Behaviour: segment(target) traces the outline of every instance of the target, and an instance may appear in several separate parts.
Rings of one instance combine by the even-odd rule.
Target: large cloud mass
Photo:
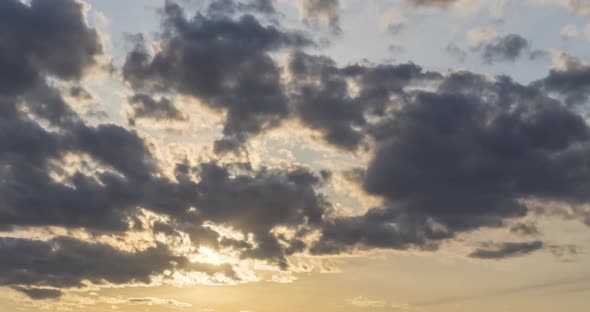
[[[563,208],[588,205],[590,129],[574,105],[588,100],[588,65],[574,63],[526,86],[506,76],[488,77],[467,71],[433,72],[411,62],[400,64],[339,64],[327,56],[311,54],[312,38],[265,20],[278,13],[269,1],[217,1],[189,18],[179,5],[167,1],[162,12],[163,21],[157,44],[149,44],[146,35],[140,35],[122,65],[122,76],[134,93],[127,98],[131,109],[129,118],[151,121],[187,120],[186,115],[171,99],[185,95],[223,115],[223,138],[214,143],[216,154],[206,161],[164,159],[147,134],[113,123],[89,123],[67,101],[83,97],[82,87],[69,88],[69,97],[59,83],[80,84],[103,51],[96,31],[86,24],[82,4],[73,0],[33,1],[28,5],[16,0],[0,2],[0,258],[0,283],[35,299],[57,298],[70,288],[151,283],[174,278],[176,272],[216,275],[234,282],[242,278],[230,263],[215,265],[197,262],[191,255],[205,246],[213,251],[230,251],[239,259],[265,262],[286,271],[290,268],[290,256],[297,254],[331,254],[371,248],[434,250],[444,241],[477,229],[505,227],[521,235],[538,235],[535,225],[513,222],[532,213],[531,202],[549,201]],[[309,129],[334,151],[368,156],[366,167],[353,169],[347,176],[366,193],[383,200],[365,213],[343,215],[321,190],[330,185],[331,171],[315,171],[297,164],[274,167],[226,159],[220,154],[242,148],[255,136],[285,124]],[[540,241],[515,243],[488,243],[469,256],[482,259],[498,259],[525,255],[544,248],[560,249]],[[515,61],[529,45],[527,39],[510,35],[483,47],[487,61]],[[339,1],[301,1],[309,18],[324,14],[335,28]],[[13,233],[57,229],[75,234],[68,238],[55,234],[42,238],[23,237]],[[572,216],[590,224],[590,213],[575,208]],[[125,238],[146,234],[153,240],[135,245]],[[446,5],[453,1],[414,1],[415,5]],[[558,215],[550,206],[534,212]],[[110,243],[116,238],[127,243],[126,248]]]

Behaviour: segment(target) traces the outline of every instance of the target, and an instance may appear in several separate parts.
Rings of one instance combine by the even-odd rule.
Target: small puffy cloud
[[[520,35],[510,34],[491,41],[483,45],[483,52],[482,56],[484,61],[489,64],[506,61],[513,62],[519,58],[520,58],[524,51],[530,47],[529,41]]]
[[[340,23],[340,17],[339,17],[341,5],[340,0],[298,0],[297,4],[302,15],[305,21],[315,25],[324,25],[329,26],[333,33],[337,34],[341,32]]]
[[[382,31],[388,31],[386,32],[396,33],[402,29],[407,20],[407,19],[398,9],[394,9],[386,12],[381,16],[379,26]]]
[[[577,38],[579,34],[577,26],[573,24],[568,24],[563,27],[560,32],[561,37],[565,39],[570,39]]]
[[[467,40],[470,48],[474,49],[478,49],[495,39],[498,35],[494,29],[490,27],[478,27],[468,31],[467,36]]]
[[[453,43],[449,43],[444,49],[445,52],[460,62],[464,62],[466,60],[467,56],[467,52],[463,49],[457,45]]]

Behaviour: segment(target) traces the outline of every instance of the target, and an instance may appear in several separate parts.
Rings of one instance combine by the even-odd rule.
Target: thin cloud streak
[[[429,307],[460,303],[472,301],[484,300],[494,298],[501,297],[530,292],[538,290],[548,289],[552,289],[567,286],[582,284],[589,284],[584,288],[578,290],[583,291],[590,290],[590,276],[585,276],[585,277],[565,279],[542,283],[538,283],[521,286],[476,294],[457,296],[435,299],[435,300],[413,303],[412,306],[417,307]],[[568,291],[566,292],[554,292],[560,294],[567,293],[571,293]]]

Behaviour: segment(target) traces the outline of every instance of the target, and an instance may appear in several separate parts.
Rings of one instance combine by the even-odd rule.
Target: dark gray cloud
[[[164,12],[163,30],[161,50],[154,55],[150,55],[141,43],[128,55],[123,70],[124,77],[136,88],[151,91],[165,91],[176,92],[197,97],[206,105],[214,109],[227,112],[223,131],[225,139],[242,143],[250,136],[276,126],[288,113],[287,100],[282,87],[279,67],[268,53],[284,48],[310,45],[311,41],[300,33],[288,32],[273,26],[264,26],[253,16],[245,14],[233,20],[227,16],[207,16],[199,13],[191,19],[187,19],[181,7],[172,3],[167,3]]]
[[[280,170],[263,169],[257,172],[245,165],[221,166],[214,163],[204,163],[195,168],[177,165],[176,182],[156,176],[159,171],[149,150],[142,139],[135,133],[114,125],[87,126],[83,124],[75,124],[64,129],[64,134],[49,132],[36,123],[19,114],[14,107],[10,114],[3,114],[2,131],[5,136],[0,137],[0,160],[9,166],[2,167],[2,178],[0,182],[0,224],[7,226],[59,226],[111,232],[126,231],[140,207],[170,216],[177,227],[191,234],[195,244],[202,242],[216,247],[216,234],[202,227],[205,221],[229,225],[239,230],[255,234],[257,246],[243,246],[244,255],[274,261],[286,267],[285,255],[293,250],[290,246],[301,242],[295,240],[279,243],[278,238],[268,232],[276,226],[318,226],[330,204],[316,189],[326,180],[304,169]],[[65,175],[65,181],[55,181],[51,176],[51,171],[61,175],[64,169],[54,164],[53,160],[61,158],[68,153],[87,155],[100,164],[115,171],[87,173],[77,172],[72,176]],[[191,207],[198,207],[198,216],[191,213]],[[194,174],[200,176],[197,182],[190,177]]]
[[[473,258],[486,259],[503,259],[507,258],[520,256],[532,253],[543,248],[544,246],[543,242],[539,241],[535,241],[531,242],[510,242],[498,244],[484,244],[481,249],[477,249],[470,254],[469,256]]]
[[[58,237],[47,241],[12,238],[0,238],[0,285],[12,286],[33,299],[42,299],[55,298],[62,294],[59,290],[42,289],[38,287],[72,288],[77,287],[85,287],[84,282],[90,282],[96,285],[107,284],[150,283],[154,276],[161,275],[167,270],[197,271],[212,274],[220,272],[227,273],[230,277],[234,277],[233,272],[230,268],[197,263],[193,263],[183,257],[173,255],[170,249],[162,244],[139,251],[131,252],[119,250],[109,245],[79,241],[71,238]]]
[[[0,223],[7,225],[60,225],[70,227],[81,227],[126,230],[126,215],[135,209],[137,189],[133,184],[151,176],[156,170],[151,156],[142,139],[135,134],[115,125],[103,125],[92,127],[77,123],[64,128],[62,133],[48,131],[35,122],[18,113],[15,106],[4,102],[4,113],[0,115],[2,136],[0,136],[0,161],[4,164],[0,181]],[[71,176],[65,175],[66,179],[63,183],[56,182],[50,174],[64,175],[64,169],[55,164],[55,160],[62,159],[67,153],[88,155],[100,164],[116,171],[100,173],[93,176],[78,172]]]
[[[172,101],[165,97],[163,97],[158,100],[147,94],[136,94],[128,99],[133,111],[129,118],[132,125],[136,119],[149,119],[161,121],[166,120],[174,120],[181,121],[186,119],[186,116],[176,107]]]
[[[7,0],[0,3],[0,94],[15,95],[40,82],[45,74],[55,76],[64,79],[78,79],[90,65],[95,64],[95,57],[103,51],[96,31],[87,27],[82,14],[82,6],[74,0],[58,0],[52,1],[32,0],[28,6],[17,0]]]
[[[574,59],[568,59],[566,62],[566,68],[562,69],[553,69],[549,72],[548,76],[535,82],[534,84],[550,92],[559,94],[565,98],[565,102],[570,105],[579,104],[587,102],[590,91],[590,66],[582,63]]]
[[[530,47],[530,44],[528,40],[519,35],[514,34],[510,34],[497,39],[485,45],[482,52],[482,57],[485,62],[489,64],[506,61],[512,62],[518,59],[522,55],[524,51]]]
[[[533,88],[520,85],[505,77],[499,77],[493,82],[472,73],[460,72],[446,76],[436,92],[417,91],[410,94],[402,108],[368,129],[378,146],[365,172],[357,176],[364,189],[370,194],[383,197],[387,203],[382,207],[373,209],[363,216],[337,219],[328,224],[319,243],[314,248],[315,252],[336,252],[350,248],[383,247],[403,249],[416,245],[420,248],[432,248],[438,240],[453,237],[455,233],[486,227],[504,226],[507,219],[522,217],[528,213],[528,208],[521,200],[530,198],[555,201],[567,204],[586,202],[590,199],[585,189],[590,181],[590,176],[585,159],[590,147],[588,126],[580,116]]]
[[[114,125],[87,126],[63,98],[58,90],[45,82],[48,76],[60,79],[76,81],[95,62],[94,58],[101,50],[96,31],[87,27],[84,21],[81,5],[75,1],[60,0],[52,1],[31,1],[29,6],[17,1],[8,0],[0,4],[1,23],[0,44],[11,43],[10,47],[1,50],[0,64],[10,65],[10,70],[1,70],[16,84],[0,83],[7,90],[1,91],[0,136],[0,223],[4,226],[46,226],[51,225],[97,229],[121,230],[127,228],[126,216],[133,207],[128,192],[131,179],[138,179],[154,173],[155,167],[150,154],[142,139],[136,134]],[[54,163],[70,153],[89,155],[103,166],[112,168],[119,173],[107,173],[91,176],[78,172],[62,183],[55,182],[51,174],[63,175],[64,169]],[[33,73],[25,80],[20,81],[21,73]],[[82,94],[80,89],[72,95]],[[51,130],[41,124],[51,125]]]
[[[353,98],[349,93],[347,83],[341,69],[330,59],[326,57],[308,55],[303,53],[296,53],[292,57],[288,67],[293,79],[293,94],[291,98],[296,113],[305,124],[311,128],[323,131],[323,138],[328,142],[347,149],[354,149],[359,145],[363,135],[354,126],[361,127],[367,123],[363,115],[365,107],[354,102]]]
[[[361,143],[365,135],[364,130],[367,124],[366,114],[381,115],[390,102],[390,97],[394,95],[400,95],[404,93],[404,87],[413,82],[421,80],[438,79],[440,75],[423,71],[422,68],[412,63],[396,65],[380,65],[376,66],[352,65],[344,67],[338,67],[333,60],[324,56],[314,56],[299,52],[292,55],[288,67],[289,72],[292,77],[292,83],[290,87],[290,100],[295,114],[306,126],[320,131],[324,139],[329,143],[347,150],[355,150]],[[357,94],[353,94],[349,82],[356,84],[358,88]]]
[[[258,247],[243,245],[243,256],[263,259],[267,259],[277,263],[283,267],[287,266],[285,256],[291,252],[293,244],[298,244],[299,236],[287,241],[270,233],[272,229],[279,225],[291,227],[306,226],[320,226],[324,216],[331,207],[326,198],[314,189],[323,184],[325,180],[302,168],[290,170],[277,170],[263,169],[259,171],[254,171],[245,166],[223,166],[213,163],[205,163],[196,168],[184,168],[177,173],[195,171],[201,176],[199,182],[193,182],[185,181],[183,188],[190,186],[194,191],[196,195],[192,204],[198,208],[200,218],[220,224],[224,224],[248,233],[254,233]]]
[[[13,289],[24,294],[28,297],[34,300],[55,299],[59,298],[63,295],[62,291],[57,289],[41,288],[32,288],[20,287],[16,286],[18,287],[13,287]]]

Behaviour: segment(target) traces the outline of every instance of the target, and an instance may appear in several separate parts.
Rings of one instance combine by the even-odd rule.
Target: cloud
[[[478,27],[468,31],[467,38],[470,48],[475,50],[479,49],[484,45],[488,43],[497,38],[497,32],[493,28],[489,27]]]
[[[34,300],[55,299],[61,297],[63,293],[59,289],[36,288],[13,287],[13,289],[24,294],[28,297]]]
[[[396,33],[400,31],[403,27],[407,20],[407,18],[399,11],[394,9],[384,13],[380,19],[380,27],[382,31],[387,31],[391,33]]]
[[[210,3],[208,9],[208,13],[212,15],[221,15],[234,14],[240,12],[250,12],[261,13],[269,15],[273,15],[277,13],[272,0],[251,0],[243,2],[232,0],[215,0]]]
[[[521,235],[526,236],[534,236],[540,234],[539,230],[535,224],[533,223],[529,223],[519,222],[514,225],[510,228],[510,232]]]
[[[534,241],[532,242],[510,242],[498,244],[485,244],[483,248],[477,249],[470,254],[469,256],[473,258],[486,259],[503,259],[507,258],[520,256],[528,254],[541,249],[545,245],[540,241]]]
[[[440,7],[445,8],[443,7],[448,7],[460,1],[461,0],[405,0],[408,2],[413,5],[418,6],[423,6]]]
[[[298,250],[303,232],[290,239],[275,236],[271,233],[272,229],[279,225],[296,227],[306,225],[320,225],[324,215],[331,206],[323,195],[315,191],[315,187],[323,183],[320,178],[303,169],[295,169],[291,171],[271,170],[264,169],[258,172],[246,170],[243,175],[231,177],[231,170],[212,163],[199,166],[201,181],[193,186],[200,195],[193,204],[198,208],[203,219],[233,227],[247,233],[253,233],[258,246],[247,246],[244,252],[245,256],[273,261],[284,267],[287,265],[285,256]]]
[[[15,96],[2,97],[0,120],[0,161],[4,164],[0,181],[0,222],[2,226],[45,227],[52,226],[98,233],[119,235],[132,230],[150,230],[138,218],[140,208],[169,217],[165,225],[174,229],[165,233],[172,236],[181,231],[189,235],[195,245],[206,244],[212,248],[232,247],[243,257],[267,260],[284,268],[288,266],[286,255],[303,251],[306,227],[319,226],[331,204],[317,189],[326,181],[304,168],[276,169],[262,168],[255,170],[248,164],[233,164],[202,163],[197,166],[177,164],[172,179],[163,175],[150,146],[138,133],[114,124],[87,125],[69,106],[57,89],[44,84],[37,84]],[[187,263],[160,247],[137,253],[127,253],[110,246],[57,238],[47,242],[6,238],[2,247],[8,250],[4,254],[21,252],[21,265],[6,262],[5,285],[23,287],[33,296],[39,292],[34,289],[80,287],[84,279],[96,283],[148,283],[152,275],[175,269],[211,271],[214,267]],[[179,7],[170,4],[166,7],[171,30],[170,41],[197,51],[204,49],[211,53],[245,53],[241,58],[246,71],[257,70],[256,65],[271,66],[272,75],[278,74],[277,68],[266,51],[276,45],[287,45],[305,38],[281,32],[277,28],[261,26],[252,16],[245,16],[236,21],[226,18],[201,17],[201,21],[192,20],[198,27],[187,29]],[[135,117],[175,118],[179,113],[165,97],[157,101],[149,94],[139,94],[131,98]],[[236,95],[264,99],[266,91],[283,93],[279,80],[263,78],[273,86],[256,88],[261,81],[244,72]],[[225,96],[226,84],[233,85],[235,59],[228,58],[225,65],[223,82],[202,78],[203,95],[211,99]],[[226,239],[217,240],[220,235],[204,226],[207,221],[227,225],[252,236],[249,241],[237,242]],[[220,34],[233,37],[228,46],[221,43],[217,52],[199,40]],[[280,225],[300,229],[295,235],[276,234],[272,230]],[[232,102],[226,106],[242,122],[245,108]],[[49,260],[47,271],[32,263],[44,258]],[[266,109],[265,104],[253,101],[255,114]],[[286,111],[287,103],[274,103],[269,101],[271,114],[277,105]],[[132,268],[129,262],[145,262],[146,267]],[[162,260],[156,264],[144,261],[143,256]],[[70,273],[58,264],[83,270]],[[154,55],[154,65],[165,57],[166,48],[159,57]],[[222,271],[231,278],[231,267],[225,266]],[[109,263],[96,255],[109,256],[114,263]],[[234,44],[250,46],[252,50],[237,48]],[[210,59],[200,62],[207,69]],[[254,37],[244,37],[252,29]],[[238,127],[231,121],[227,127]],[[213,82],[213,91],[206,88]],[[262,63],[251,62],[258,58]],[[41,126],[48,123],[52,128]],[[257,34],[262,36],[252,41]]]
[[[564,261],[571,261],[573,257],[579,253],[579,247],[578,247],[574,245],[551,245],[547,247],[552,254],[558,259]]]
[[[530,47],[529,41],[519,35],[511,34],[495,40],[484,45],[482,57],[486,63],[491,64],[497,62],[508,61],[513,62],[519,58],[525,50]]]
[[[240,260],[260,260],[288,271],[289,256],[304,253],[327,254],[377,248],[434,250],[440,243],[462,233],[488,227],[507,227],[530,212],[527,201],[549,201],[564,205],[587,204],[590,179],[586,156],[590,148],[589,126],[578,113],[545,93],[554,92],[572,96],[584,91],[584,65],[571,61],[544,79],[526,87],[505,76],[492,78],[465,71],[443,74],[425,70],[417,64],[339,64],[330,58],[297,51],[314,44],[307,36],[268,24],[245,12],[269,12],[266,1],[247,2],[221,1],[189,18],[180,6],[168,2],[163,9],[163,22],[157,49],[150,52],[142,35],[124,62],[123,76],[136,93],[129,99],[133,118],[182,119],[184,114],[171,100],[178,94],[195,98],[203,105],[224,114],[223,139],[216,142],[216,152],[240,149],[247,140],[290,119],[311,130],[328,145],[350,153],[361,150],[369,160],[365,168],[356,170],[352,180],[368,194],[381,199],[378,205],[359,215],[340,216],[321,189],[330,181],[330,174],[298,166],[266,167],[222,159],[173,161],[169,171],[163,170],[157,147],[143,134],[115,124],[88,124],[66,101],[86,96],[82,89],[56,88],[60,81],[76,87],[101,51],[95,32],[85,24],[79,2],[57,0],[55,7],[36,0],[28,6],[16,1],[3,1],[0,7],[26,21],[37,14],[43,29],[24,24],[8,15],[0,21],[2,42],[16,42],[9,50],[0,50],[0,66],[16,77],[0,91],[0,228],[56,228],[116,239],[133,232],[186,241],[188,250],[208,248],[214,252],[228,250]],[[155,278],[166,279],[181,271],[220,275],[233,280],[240,278],[230,263],[214,265],[189,261],[190,256],[156,240],[150,247],[122,249],[114,245],[58,236],[42,240],[0,237],[0,285],[11,287],[34,299],[49,299],[84,285],[149,285]],[[476,257],[498,258],[533,252],[539,243],[558,255],[569,254],[567,248],[537,242],[493,244],[473,253]],[[512,45],[484,31],[473,36],[485,53],[490,48],[493,60],[517,57]],[[230,228],[241,235],[227,237],[210,225]],[[287,52],[288,58],[284,68],[275,61],[276,52]],[[143,212],[163,217],[151,223],[140,220]],[[39,39],[43,46],[32,46],[15,35]],[[531,229],[520,226],[512,229],[521,234]]]
[[[461,62],[465,61],[467,57],[467,52],[457,45],[452,43],[449,43],[444,49],[444,51],[448,53],[451,56]]]
[[[60,290],[38,289],[38,287],[70,288],[75,287],[83,287],[88,283],[99,285],[107,283],[113,284],[144,283],[150,283],[154,276],[163,274],[167,270],[181,269],[192,270],[197,268],[207,273],[212,274],[217,272],[213,266],[208,267],[196,266],[183,257],[173,255],[168,247],[160,244],[140,251],[133,252],[121,251],[109,245],[84,242],[69,238],[59,237],[46,241],[12,238],[0,238],[0,284],[14,287],[33,299],[57,298],[61,295]]]
[[[244,15],[236,19],[232,19],[226,16],[209,16],[199,13],[191,19],[187,19],[182,8],[174,3],[168,2],[164,9],[163,31],[160,50],[153,55],[149,54],[141,39],[134,50],[128,54],[123,69],[123,76],[136,90],[174,92],[195,97],[208,107],[227,113],[223,133],[226,141],[234,141],[239,145],[251,136],[277,126],[288,114],[287,100],[282,88],[279,68],[269,53],[283,48],[307,46],[312,43],[308,38],[299,33],[284,31],[276,27],[261,25],[253,15]],[[218,148],[218,152],[224,152],[223,148]]]
[[[339,15],[340,7],[341,7],[340,0],[298,0],[297,4],[305,20],[313,24],[321,24],[329,26],[334,34],[338,34],[342,31],[340,27]]]
[[[578,32],[577,26],[573,24],[568,24],[563,27],[560,32],[561,37],[565,39],[572,39],[578,37],[579,33]]]
[[[548,91],[549,92],[554,92],[564,97],[566,103],[572,105],[586,102],[590,93],[590,65],[582,63],[576,59],[564,54],[559,54],[558,56],[559,60],[562,64],[561,68],[555,68],[551,70],[548,76],[535,82],[535,85]]]
[[[567,9],[571,12],[576,14],[585,15],[590,15],[590,4],[584,1],[578,0],[531,0],[535,3],[541,5],[555,5],[563,7]]]
[[[360,308],[383,308],[386,306],[386,302],[378,300],[374,300],[361,296],[359,296],[349,300],[350,304]]]
[[[69,95],[76,98],[87,100],[91,100],[92,98],[92,96],[87,90],[80,86],[75,86],[71,88],[70,89]]]
[[[379,123],[370,126],[368,131],[377,141],[377,148],[359,182],[369,194],[383,197],[386,205],[372,209],[362,216],[342,217],[327,221],[320,240],[311,250],[317,253],[335,253],[356,248],[433,249],[439,240],[452,238],[456,233],[484,227],[501,227],[506,220],[526,216],[529,208],[520,200],[532,198],[557,201],[568,205],[589,201],[583,186],[590,182],[584,156],[590,147],[588,126],[581,117],[532,87],[522,86],[505,77],[499,77],[493,80],[468,72],[457,72],[446,76],[436,91],[417,91],[410,95],[407,103]]]
[[[120,300],[122,305],[123,303],[130,304],[137,304],[158,305],[164,305],[176,307],[191,307],[192,304],[171,299],[165,299],[154,297],[143,297],[139,298],[129,298],[124,300]],[[115,299],[114,302],[120,301]]]
[[[102,51],[97,32],[86,25],[82,13],[82,6],[75,0],[58,0],[50,2],[39,0],[32,0],[28,6],[17,0],[7,0],[0,3],[0,28],[8,31],[1,31],[0,36],[0,94],[15,95],[41,82],[45,74],[64,79],[75,80],[81,77],[87,69],[96,63],[96,58]]]
[[[498,1],[493,1],[493,2],[490,8],[490,16],[496,21],[501,21],[503,20],[510,5],[512,4],[512,0],[500,0]]]
[[[150,119],[159,121],[172,120],[181,121],[186,119],[186,116],[177,108],[174,105],[167,97],[163,97],[157,100],[147,94],[136,94],[128,98],[133,111],[129,119],[134,122],[135,119]]]
[[[300,52],[292,55],[288,65],[288,70],[291,76],[290,99],[296,115],[306,126],[321,132],[323,138],[332,145],[349,150],[354,150],[362,144],[364,135],[362,130],[367,125],[366,114],[380,115],[389,103],[392,96],[403,94],[403,88],[412,82],[426,80],[435,80],[439,78],[438,74],[425,71],[419,66],[412,63],[393,65],[366,66],[357,64],[339,68],[334,61],[328,57],[311,55]],[[357,89],[355,93],[351,84]]]

